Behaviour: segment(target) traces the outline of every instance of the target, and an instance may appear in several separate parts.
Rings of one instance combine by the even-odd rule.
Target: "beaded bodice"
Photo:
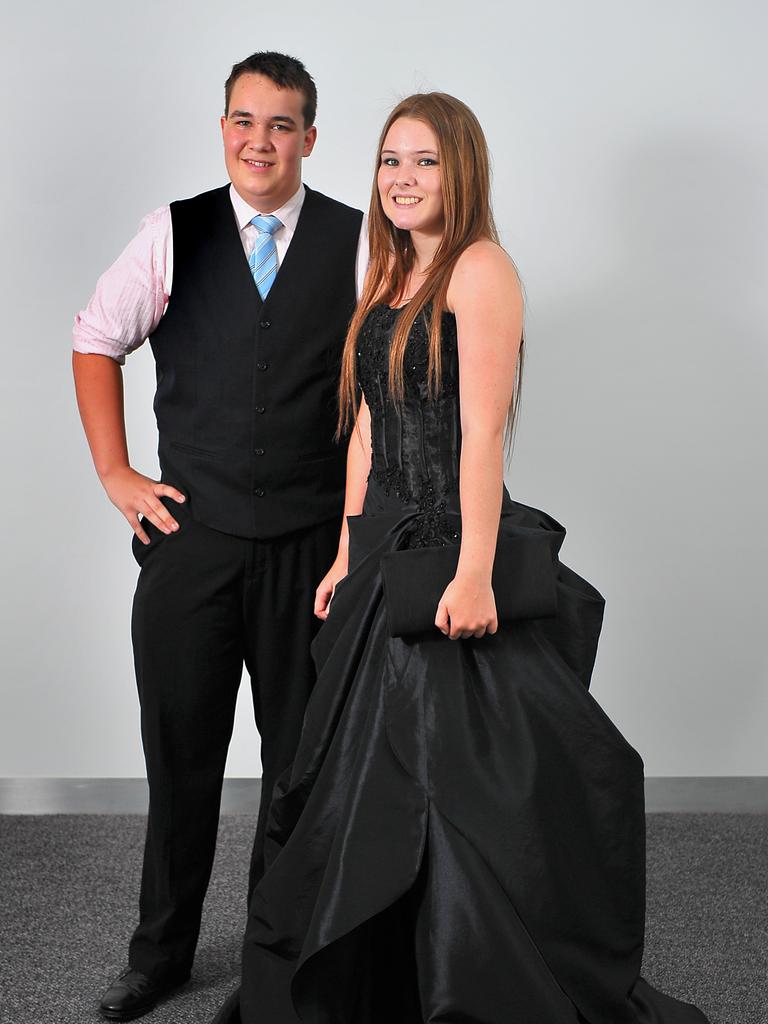
[[[370,479],[394,502],[411,507],[418,513],[411,539],[411,547],[448,543],[457,538],[444,514],[453,496],[458,496],[459,458],[461,444],[457,337],[455,316],[447,311],[442,317],[442,378],[440,391],[434,399],[429,396],[428,375],[429,334],[426,319],[419,315],[410,332],[404,359],[404,402],[396,403],[389,395],[388,379],[390,343],[400,311],[385,305],[376,305],[369,313],[360,332],[357,350],[358,381],[371,413],[372,458]]]

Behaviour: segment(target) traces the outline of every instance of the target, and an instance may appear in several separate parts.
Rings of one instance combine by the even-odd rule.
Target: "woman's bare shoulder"
[[[515,265],[505,250],[497,243],[489,239],[481,239],[468,246],[458,258],[451,277],[448,294],[449,305],[460,304],[462,299],[502,289],[509,297],[522,301],[522,295],[519,277]]]

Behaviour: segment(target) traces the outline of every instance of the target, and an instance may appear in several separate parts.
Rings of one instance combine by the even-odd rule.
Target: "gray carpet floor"
[[[102,989],[121,968],[134,919],[145,819],[135,815],[0,816],[0,1021],[4,1024],[78,1024],[100,1020],[96,1007]],[[648,912],[644,975],[656,987],[701,1006],[713,1024],[768,1024],[768,817],[762,815],[669,813],[648,816]],[[245,872],[255,821],[253,817],[222,817],[217,858],[207,902],[193,978],[175,998],[143,1018],[150,1024],[208,1024],[219,1004],[236,984],[244,908]]]

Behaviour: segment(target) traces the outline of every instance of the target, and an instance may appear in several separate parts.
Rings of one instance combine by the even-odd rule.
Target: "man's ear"
[[[303,157],[307,157],[310,156],[315,144],[317,136],[317,130],[314,125],[305,131]]]

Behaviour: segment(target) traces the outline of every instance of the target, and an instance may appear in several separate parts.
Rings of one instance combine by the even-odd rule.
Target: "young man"
[[[336,556],[343,503],[346,450],[334,444],[337,384],[344,336],[365,271],[368,251],[360,213],[302,185],[301,170],[315,143],[316,86],[300,61],[277,53],[258,53],[235,65],[226,84],[222,136],[230,185],[164,207],[144,219],[137,236],[100,280],[90,305],[75,320],[73,361],[79,408],[97,472],[110,498],[134,529],[133,551],[141,567],[134,603],[132,630],[150,800],[138,926],[129,945],[128,969],[108,988],[99,1007],[108,1020],[129,1020],[141,1015],[189,976],[215,847],[222,781],[243,662],[251,677],[255,716],[262,740],[262,794],[251,865],[251,889],[262,873],[265,818],[273,783],[293,757],[314,673],[309,647],[320,621],[313,616],[315,588]],[[158,366],[156,398],[161,481],[152,480],[129,466],[123,414],[121,362],[148,337]]]

